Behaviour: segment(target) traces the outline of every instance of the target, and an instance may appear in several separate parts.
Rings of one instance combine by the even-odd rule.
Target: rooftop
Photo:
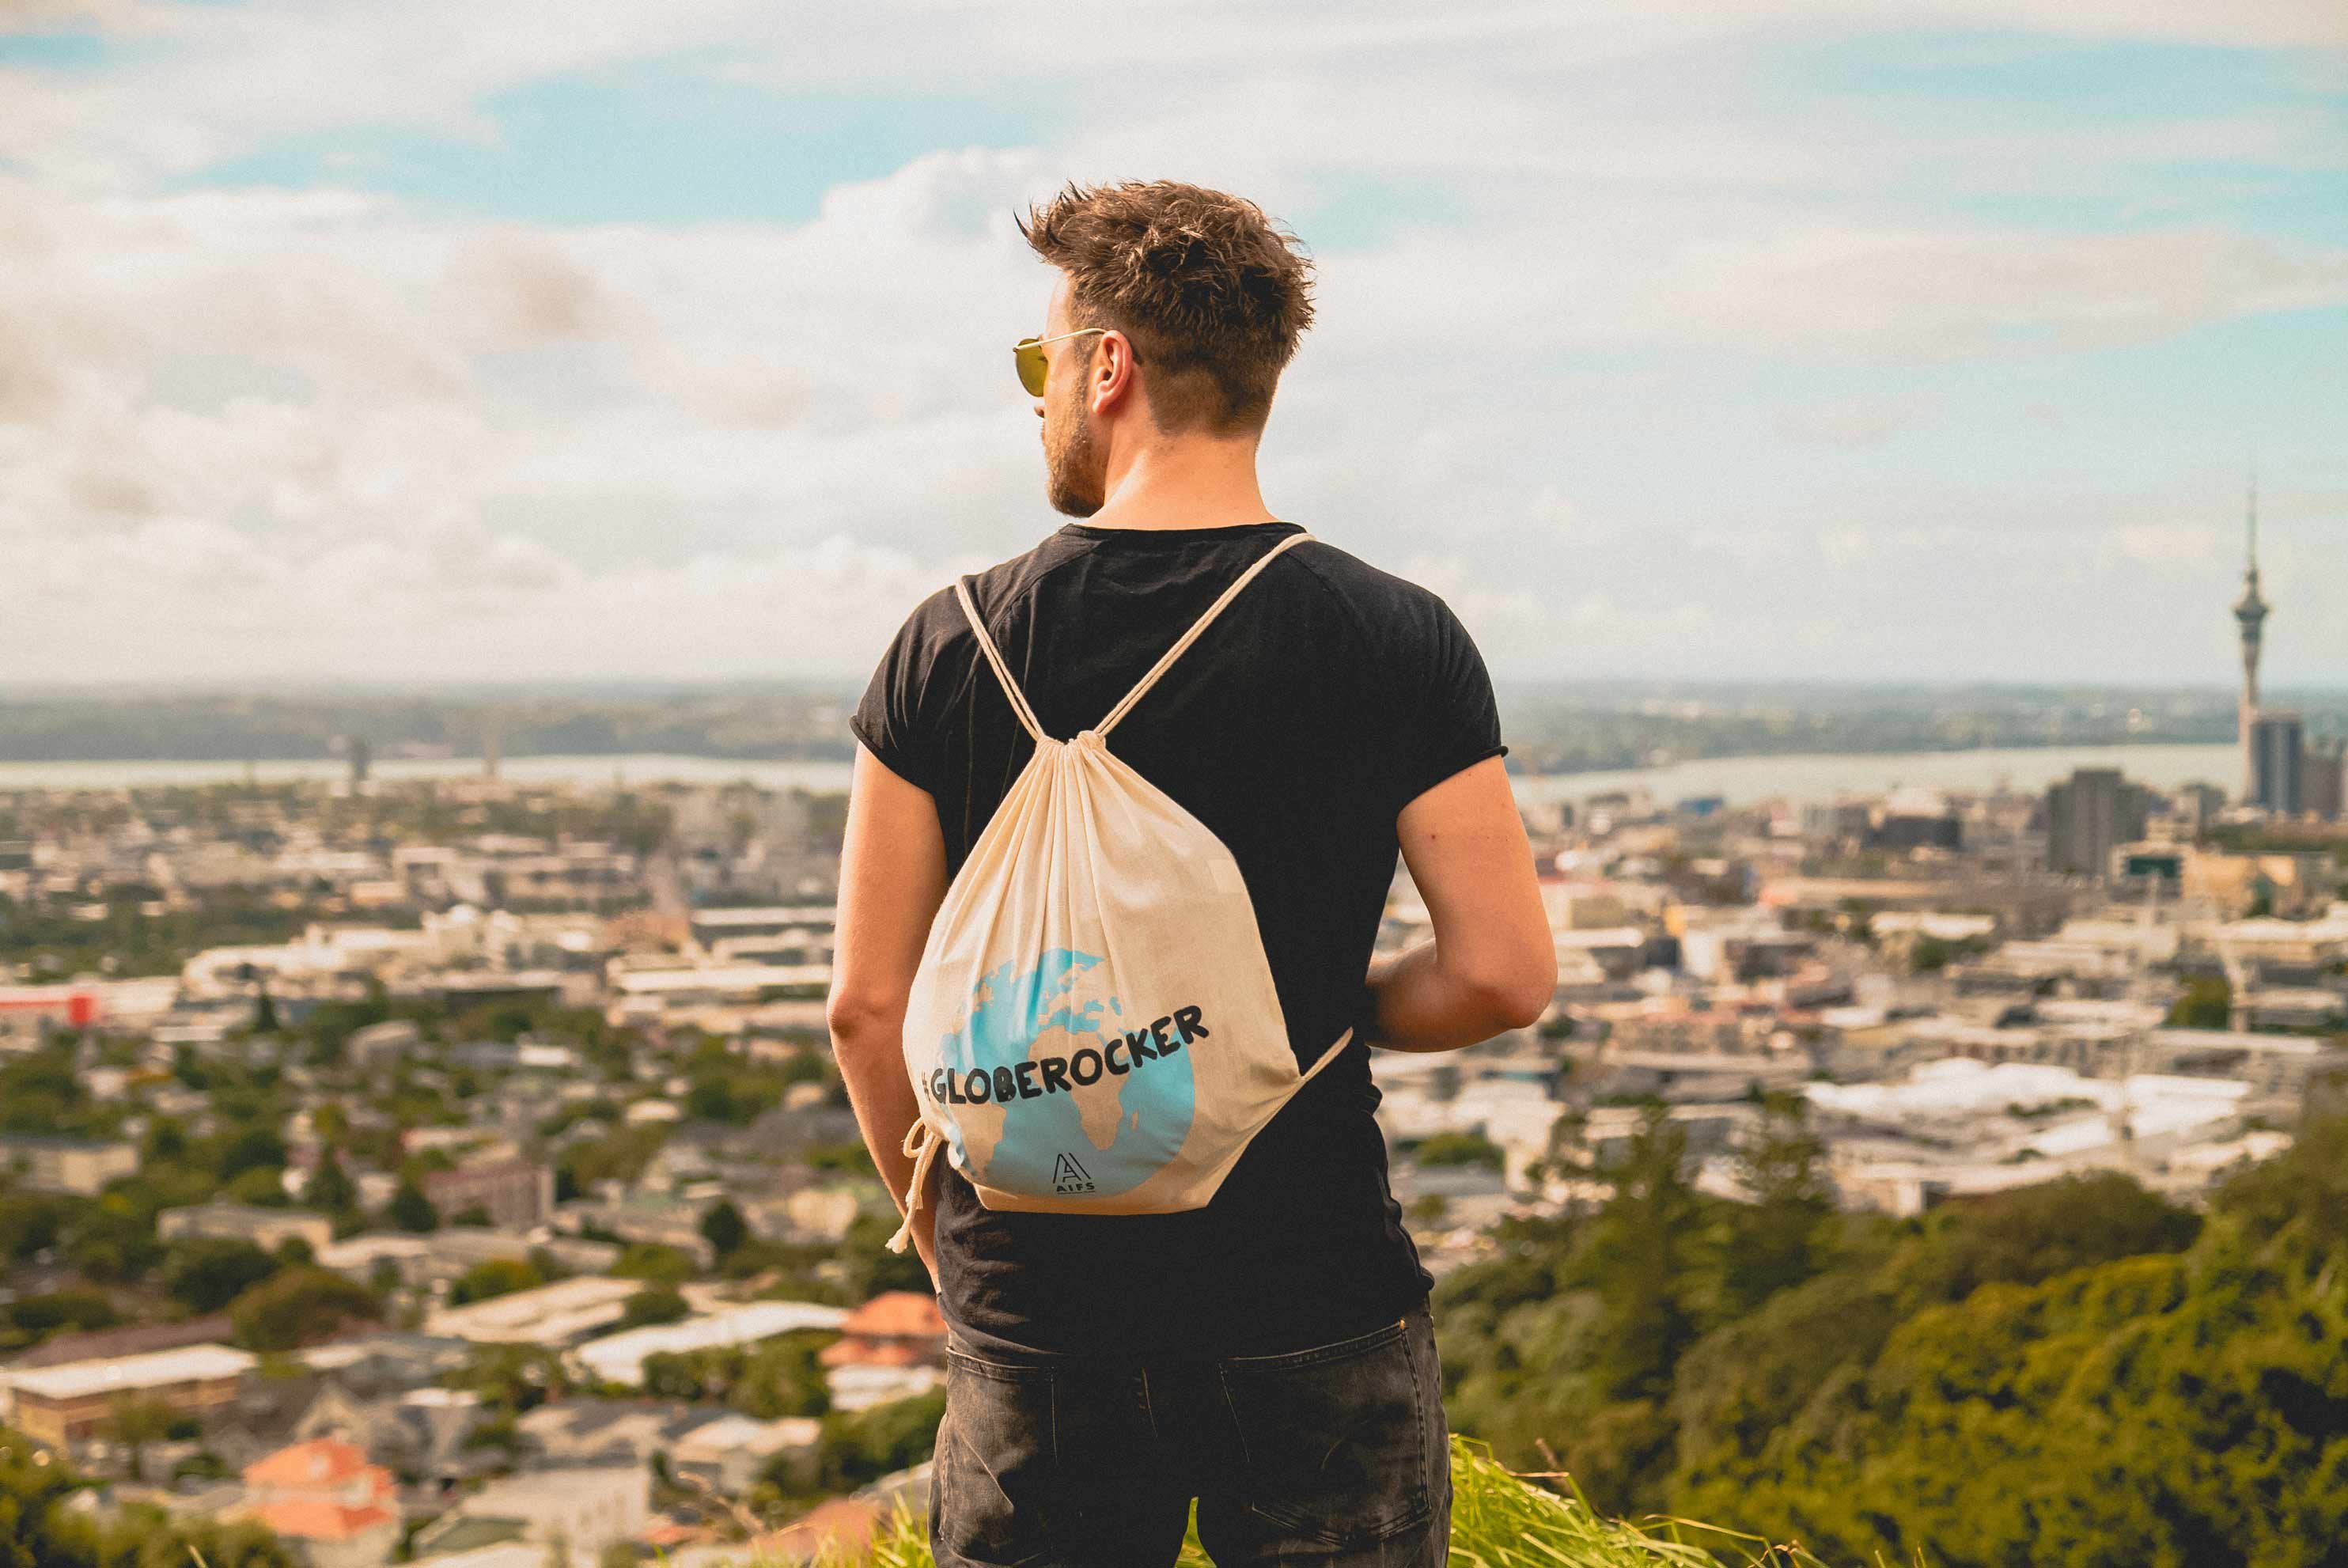
[[[57,1402],[119,1391],[161,1387],[181,1383],[242,1377],[258,1363],[252,1355],[223,1345],[207,1344],[147,1354],[0,1373],[0,1382],[18,1393]]]
[[[923,1293],[909,1291],[891,1291],[877,1295],[850,1312],[839,1326],[846,1335],[867,1337],[936,1337],[944,1335],[946,1327],[935,1297]]]
[[[597,1376],[610,1381],[632,1385],[641,1378],[644,1359],[654,1354],[687,1352],[720,1346],[745,1344],[799,1330],[839,1328],[849,1315],[837,1308],[804,1303],[763,1301],[676,1323],[627,1331],[587,1343],[578,1352],[580,1359]]]
[[[248,1487],[324,1488],[335,1486],[360,1478],[370,1467],[364,1451],[355,1445],[333,1439],[320,1439],[283,1448],[246,1467],[242,1475]]]
[[[322,1500],[296,1499],[265,1504],[252,1511],[252,1517],[280,1536],[315,1541],[344,1541],[376,1529],[396,1525],[397,1516],[388,1508],[376,1503],[353,1507]]]

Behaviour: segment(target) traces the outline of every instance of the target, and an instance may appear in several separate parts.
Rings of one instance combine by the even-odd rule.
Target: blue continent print
[[[941,1041],[940,1065],[961,1077],[982,1070],[993,1085],[1017,1086],[1020,1067],[1029,1066],[1026,1087],[1035,1092],[945,1108],[956,1125],[949,1141],[956,1164],[990,1187],[1025,1194],[1107,1197],[1129,1191],[1170,1162],[1187,1140],[1195,1110],[1194,1082],[1187,1048],[1142,1060],[1109,1048],[1124,1039],[1122,999],[1087,987],[1101,956],[1063,948],[1045,951],[1035,967],[1021,974],[1009,963],[987,974],[974,990],[968,1024]],[[1034,1070],[1045,1059],[1077,1062],[1076,1083]],[[1000,1118],[1000,1134],[992,1140],[969,1135]],[[1097,1057],[1127,1067],[1112,1073],[1086,1058]]]

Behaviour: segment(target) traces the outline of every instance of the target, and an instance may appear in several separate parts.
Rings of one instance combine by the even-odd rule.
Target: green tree
[[[544,1284],[545,1281],[539,1270],[527,1260],[500,1258],[483,1260],[451,1283],[448,1298],[449,1305],[460,1305],[487,1300]]]
[[[170,1246],[160,1279],[167,1293],[195,1313],[210,1313],[223,1309],[247,1290],[278,1273],[279,1261],[251,1243],[234,1239],[201,1237],[179,1240]]]
[[[170,1405],[150,1398],[133,1398],[119,1399],[109,1412],[107,1424],[109,1435],[129,1451],[132,1479],[145,1480],[145,1449],[149,1445],[170,1437],[176,1421],[176,1413]]]
[[[2170,1026],[2206,1029],[2228,1029],[2231,1020],[2231,985],[2221,976],[2198,976],[2188,979],[2183,994],[2172,1007],[2168,1020]]]
[[[1505,1170],[1506,1153],[1480,1131],[1459,1133],[1438,1133],[1422,1141],[1413,1152],[1413,1158],[1419,1166],[1433,1168],[1466,1166],[1479,1166],[1496,1172]]]
[[[1779,1093],[1762,1096],[1757,1124],[1735,1154],[1735,1170],[1752,1202],[1726,1211],[1721,1308],[1730,1315],[1741,1315],[1776,1292],[1810,1278],[1818,1269],[1821,1238],[1835,1214],[1835,1191],[1823,1168],[1825,1144],[1807,1125],[1807,1100],[1797,1095]]]
[[[412,1179],[402,1177],[386,1211],[390,1221],[401,1230],[415,1233],[426,1233],[438,1230],[441,1217],[419,1187]]]
[[[1601,1390],[1615,1398],[1638,1398],[1663,1393],[1678,1356],[1696,1336],[1694,1259],[1701,1245],[1699,1198],[1686,1178],[1686,1134],[1659,1104],[1649,1107],[1625,1153],[1604,1171],[1615,1188],[1591,1228],[1585,1267],[1601,1308],[1592,1330],[1594,1367]]]
[[[899,1224],[895,1213],[860,1213],[851,1223],[837,1253],[846,1297],[852,1302],[860,1302],[891,1290],[927,1292],[933,1288],[930,1276],[911,1247],[900,1253],[890,1251],[885,1244]]]
[[[654,1243],[633,1243],[627,1244],[618,1261],[613,1265],[611,1273],[617,1277],[640,1280],[654,1284],[675,1286],[691,1280],[697,1271],[693,1255],[681,1249]]]
[[[923,1461],[931,1456],[946,1400],[942,1389],[855,1412],[835,1412],[824,1418],[815,1462],[819,1483],[827,1491],[846,1492]]]
[[[690,1315],[691,1307],[676,1290],[668,1286],[652,1285],[638,1291],[624,1303],[622,1327],[633,1327],[675,1323]]]
[[[750,1237],[748,1225],[740,1210],[728,1199],[721,1198],[703,1214],[698,1228],[701,1235],[708,1242],[721,1260],[737,1251]]]
[[[353,1324],[382,1320],[382,1302],[366,1287],[324,1268],[291,1268],[247,1290],[230,1306],[238,1342],[249,1349],[265,1352],[289,1350],[331,1338]]]
[[[335,1147],[329,1145],[323,1150],[318,1165],[311,1173],[304,1191],[304,1201],[307,1206],[331,1215],[340,1215],[355,1211],[360,1201],[356,1182],[346,1173]]]

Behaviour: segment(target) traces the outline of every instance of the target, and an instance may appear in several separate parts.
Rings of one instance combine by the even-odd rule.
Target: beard
[[[1044,424],[1042,434],[1045,458],[1047,499],[1055,511],[1081,520],[1096,514],[1105,503],[1106,465],[1095,428],[1080,398],[1069,398]]]

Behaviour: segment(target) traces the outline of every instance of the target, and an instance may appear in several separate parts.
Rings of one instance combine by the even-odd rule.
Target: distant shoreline
[[[2079,767],[2118,767],[2138,781],[2168,789],[2201,780],[2225,787],[2237,781],[2240,753],[2235,744],[2150,742],[2089,746],[2054,745],[1895,752],[1765,753],[1687,759],[1648,768],[1515,776],[1517,792],[1527,800],[1570,799],[1613,790],[1643,791],[1666,803],[1716,795],[1735,804],[1778,797],[1805,800],[1912,787],[1976,794],[1999,786],[2034,791]],[[851,764],[838,759],[763,760],[663,754],[508,756],[499,763],[499,777],[514,783],[646,788],[666,783],[716,785],[747,781],[766,789],[799,789],[819,793],[847,789]],[[234,783],[335,782],[348,778],[348,764],[336,758],[237,760],[186,759],[0,761],[0,790],[187,787]],[[370,767],[370,779],[386,783],[479,778],[484,769],[479,757],[440,758],[382,758]]]

